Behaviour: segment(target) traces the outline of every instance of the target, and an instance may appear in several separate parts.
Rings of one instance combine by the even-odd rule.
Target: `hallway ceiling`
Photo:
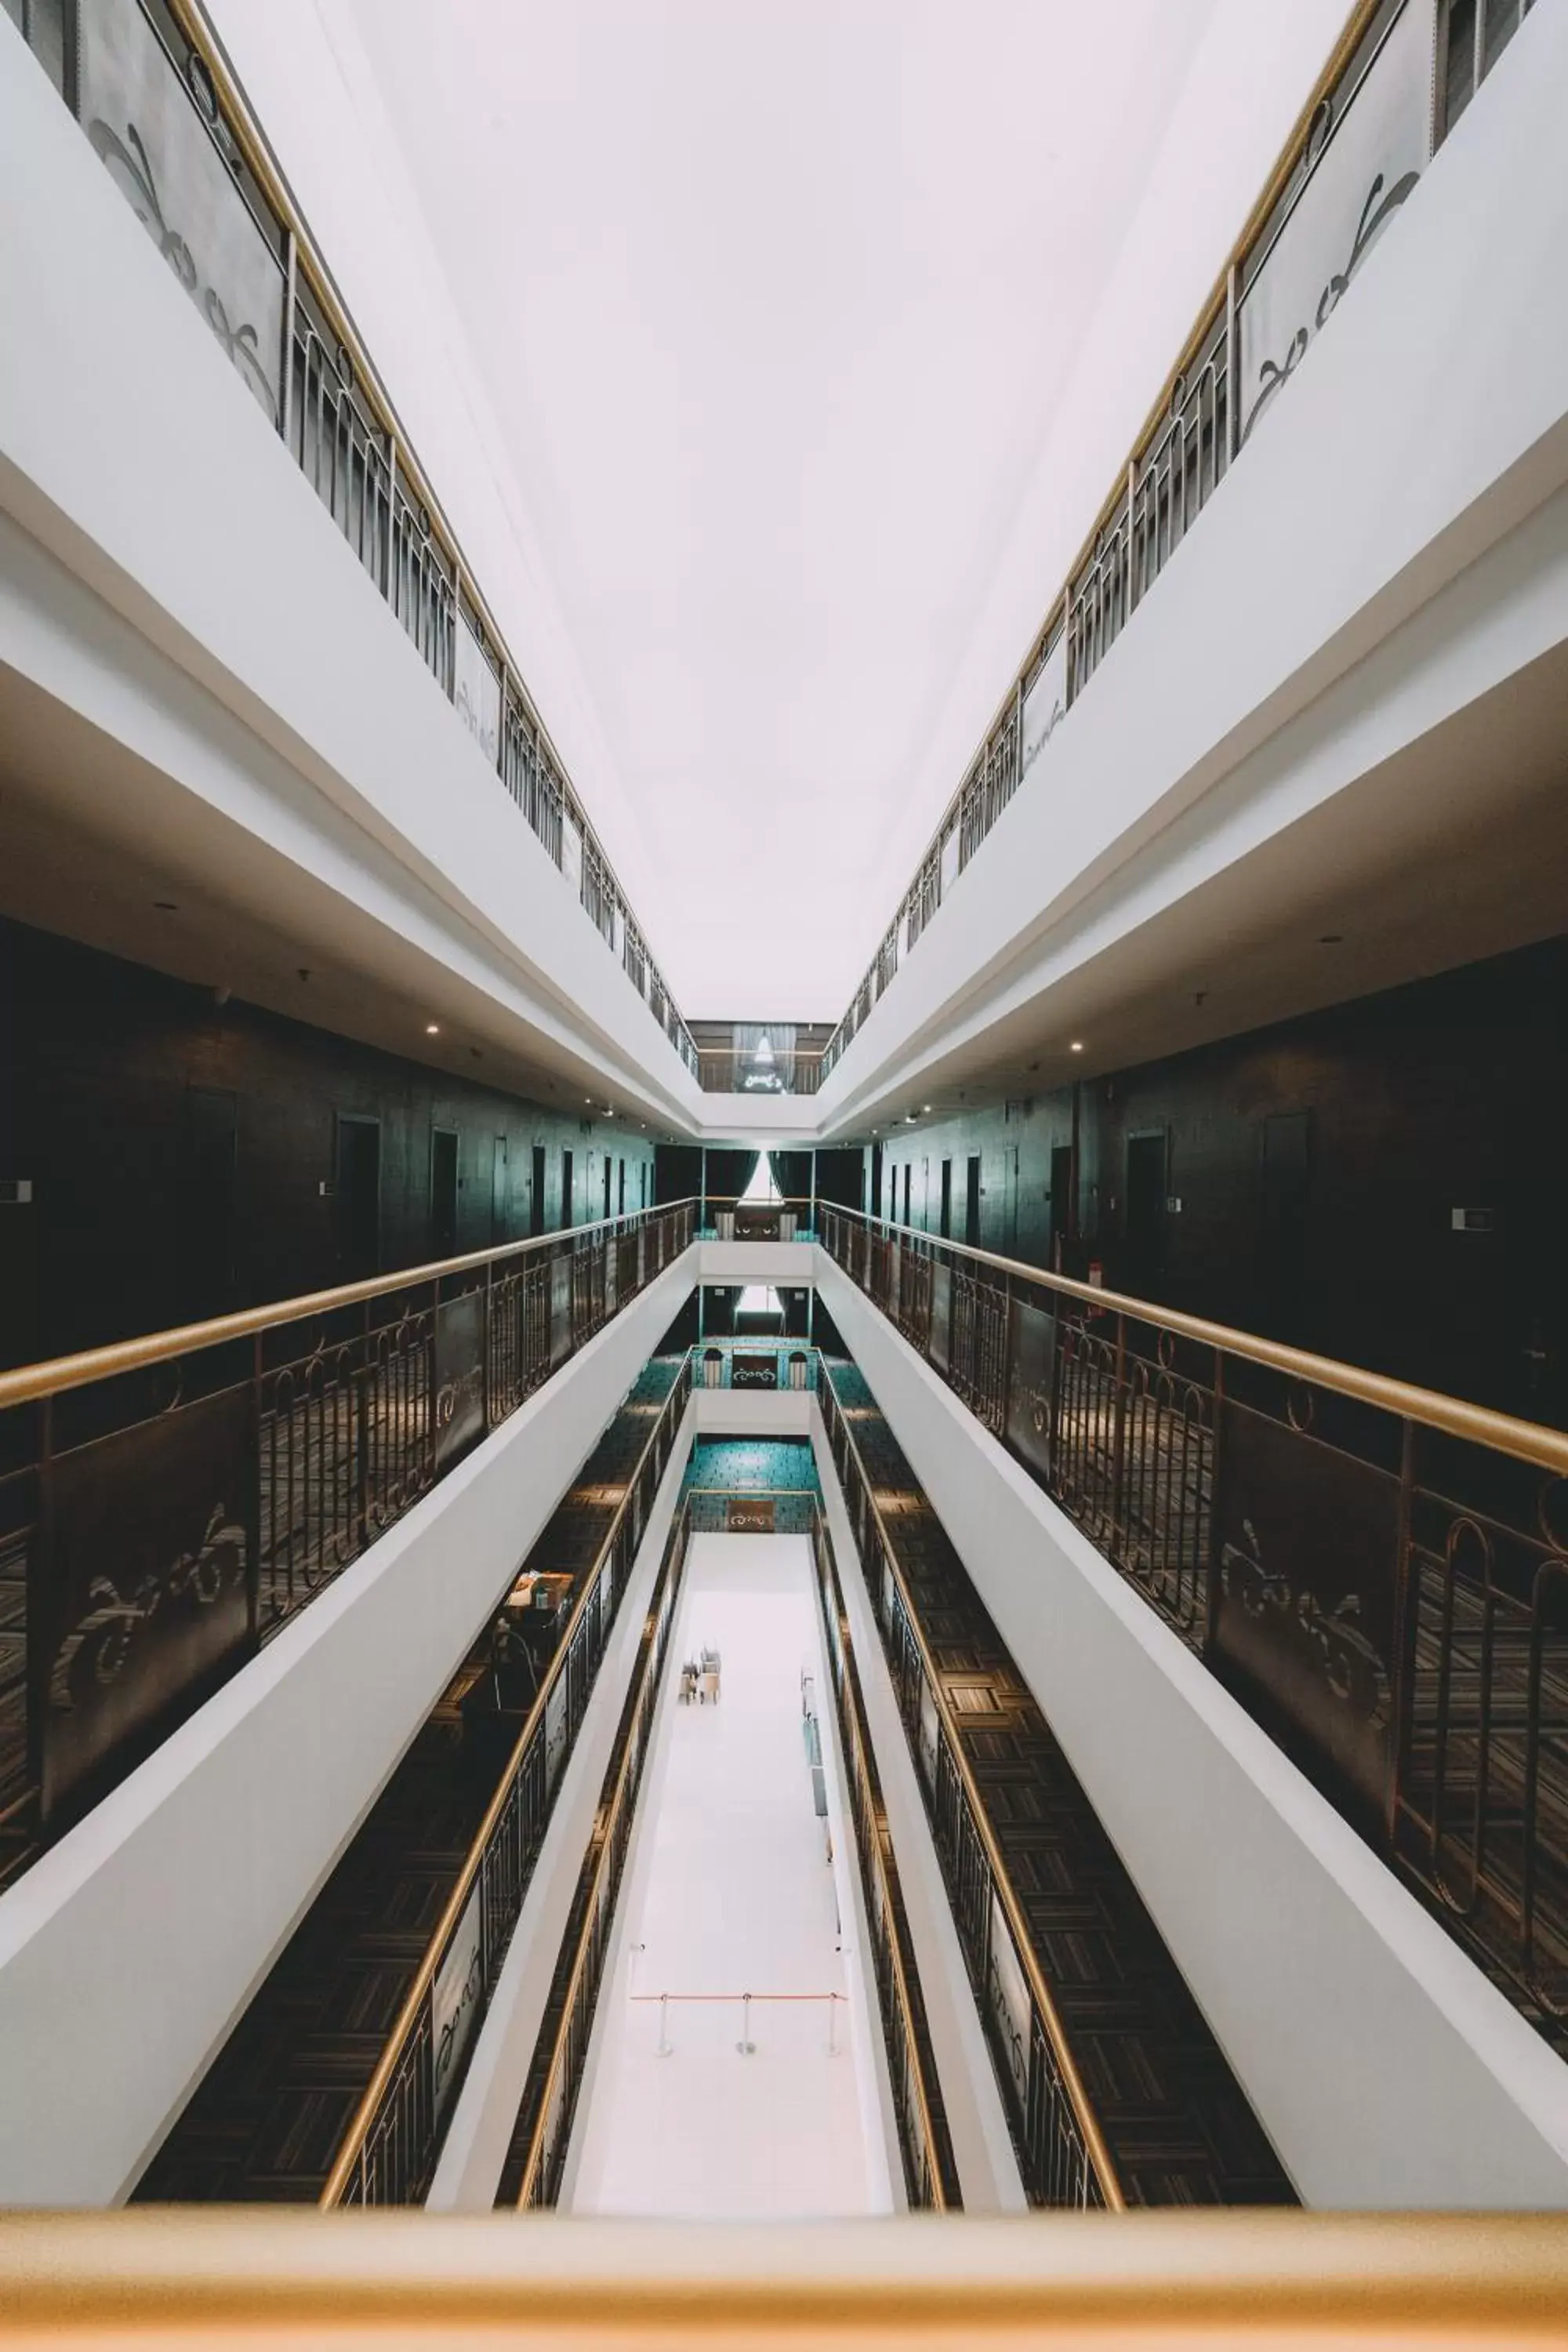
[[[216,18],[684,1012],[694,1017],[837,1018],[1343,21],[1345,0],[212,0]]]

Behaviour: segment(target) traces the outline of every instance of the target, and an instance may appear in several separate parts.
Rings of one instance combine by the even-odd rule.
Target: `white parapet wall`
[[[685,1411],[680,1432],[657,1494],[584,1717],[561,1782],[517,1926],[447,2131],[426,2204],[432,2210],[490,2210],[530,2069],[643,1634],[649,1601],[679,1496],[698,1420],[696,1400]]]
[[[0,2206],[103,2206],[124,2199],[354,1833],[549,1516],[689,1291],[696,1262],[689,1250],[301,1614],[0,1899]]]
[[[816,1269],[823,1298],[1307,2204],[1338,2209],[1568,2208],[1568,2070],[1423,1907],[824,1253]]]
[[[965,2213],[1024,2212],[1027,2203],[989,2049],[974,2000],[942,1869],[822,1417],[812,1397],[811,1433],[828,1528],[850,1631],[850,1643],[890,1837]]]

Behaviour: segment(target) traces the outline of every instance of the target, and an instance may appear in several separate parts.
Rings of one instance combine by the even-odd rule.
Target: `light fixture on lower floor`
[[[439,1034],[438,1024],[432,1022],[426,1024],[426,1034],[434,1036]]]

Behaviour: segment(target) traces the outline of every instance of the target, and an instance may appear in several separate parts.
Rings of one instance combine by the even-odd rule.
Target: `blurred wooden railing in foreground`
[[[1548,2218],[1354,2218],[1269,2214],[1066,2216],[1001,2221],[923,2220],[765,2228],[512,2218],[161,2211],[0,2218],[0,2345],[100,2347],[173,2343],[266,2346],[508,2344],[560,2347],[1511,2347],[1568,2344],[1568,2221]]]

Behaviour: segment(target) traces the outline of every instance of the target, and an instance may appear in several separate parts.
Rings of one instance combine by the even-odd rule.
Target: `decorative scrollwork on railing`
[[[247,1551],[247,1530],[220,1500],[211,1509],[203,1543],[196,1550],[181,1553],[164,1574],[146,1574],[128,1597],[107,1574],[94,1577],[88,1590],[94,1607],[67,1635],[56,1654],[49,1674],[49,1705],[61,1712],[74,1711],[85,1679],[106,1690],[119,1679],[138,1639],[166,1604],[189,1594],[200,1607],[210,1608],[223,1597],[226,1585],[244,1584]]]
[[[1387,1664],[1363,1629],[1363,1604],[1358,1594],[1347,1594],[1328,1609],[1311,1590],[1296,1591],[1287,1578],[1265,1568],[1252,1520],[1242,1522],[1252,1551],[1228,1542],[1221,1548],[1219,1565],[1222,1590],[1255,1622],[1283,1620],[1296,1626],[1317,1653],[1322,1678],[1331,1693],[1358,1719],[1381,1731],[1391,1722],[1393,1711],[1392,1683]]]

